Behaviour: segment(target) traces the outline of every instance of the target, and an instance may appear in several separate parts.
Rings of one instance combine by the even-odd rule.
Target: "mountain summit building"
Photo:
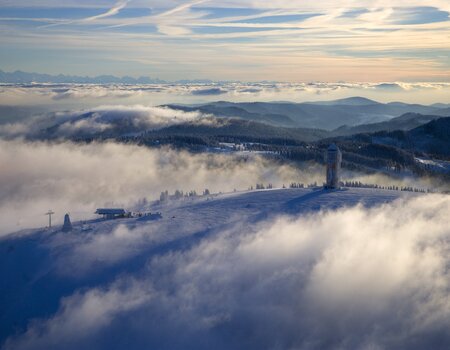
[[[328,147],[326,155],[326,184],[325,188],[330,189],[334,189],[339,188],[340,182],[340,174],[341,168],[342,156],[341,152],[337,146],[333,143]]]
[[[126,216],[126,212],[124,209],[120,208],[100,208],[96,210],[95,214],[100,215],[102,215],[104,219],[111,219],[122,218]]]

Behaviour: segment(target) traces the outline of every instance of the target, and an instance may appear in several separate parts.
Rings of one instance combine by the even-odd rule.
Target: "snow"
[[[219,145],[221,147],[208,148],[208,151],[213,152],[233,153],[237,155],[248,155],[252,154],[257,155],[277,155],[277,152],[271,151],[258,151],[247,148],[247,145],[267,145],[262,143],[249,142],[243,143],[234,143],[220,142]]]
[[[449,161],[428,159],[416,157],[415,160],[418,163],[435,171],[445,173],[450,172],[450,163]]]
[[[331,210],[360,204],[369,207],[380,205],[400,198],[423,195],[415,193],[358,188],[345,189],[329,191],[317,188],[313,189],[275,189],[232,193],[174,201],[164,204],[154,203],[135,209],[144,212],[161,213],[161,217],[156,214],[148,217],[107,220],[98,219],[85,222],[74,222],[72,232],[64,233],[60,228],[27,230],[12,234],[0,240],[0,271],[2,282],[0,289],[0,342],[19,329],[24,330],[31,319],[45,317],[56,312],[61,299],[83,288],[101,286],[112,281],[118,276],[126,272],[139,271],[151,257],[170,251],[184,251],[206,237],[212,236],[243,220],[255,223],[281,215],[306,215],[311,212]]]

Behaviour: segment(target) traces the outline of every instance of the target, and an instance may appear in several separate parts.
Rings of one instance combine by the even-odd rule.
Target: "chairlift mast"
[[[49,217],[49,228],[51,228],[51,215],[56,214],[51,210],[50,210],[44,215],[48,215]]]

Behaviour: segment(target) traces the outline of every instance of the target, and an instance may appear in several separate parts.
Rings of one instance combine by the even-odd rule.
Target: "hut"
[[[125,210],[121,208],[100,208],[96,210],[95,214],[100,215],[105,219],[111,219],[122,218],[126,217],[126,213],[127,214]]]

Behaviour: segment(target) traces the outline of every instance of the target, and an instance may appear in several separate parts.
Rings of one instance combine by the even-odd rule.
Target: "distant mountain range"
[[[345,126],[339,128],[332,131],[333,135],[350,135],[354,134],[382,131],[388,131],[401,130],[406,131],[420,126],[436,119],[442,118],[438,115],[425,115],[417,113],[406,113],[398,117],[393,118],[388,121],[376,123],[359,125],[351,127]]]
[[[35,73],[30,73],[21,71],[7,72],[0,70],[0,83],[20,84],[21,83],[57,83],[96,84],[163,84],[168,82],[160,79],[142,76],[138,78],[134,78],[129,76],[119,77],[111,75],[102,75],[94,77],[70,75],[62,75],[64,74],[55,75]],[[193,83],[212,83],[212,80],[181,80],[176,82],[184,84]]]
[[[336,140],[348,140],[364,138],[368,135],[372,135],[377,138],[382,137],[403,141],[393,142],[397,147],[406,148],[411,142],[416,146],[425,143],[419,140],[430,139],[433,144],[438,140],[443,140],[450,143],[450,132],[448,124],[450,119],[436,116],[425,116],[418,114],[407,114],[396,119],[391,124],[390,122],[375,124],[379,128],[368,125],[352,128],[354,132],[344,135],[334,131],[329,132],[321,129],[293,128],[277,127],[253,121],[236,119],[226,120],[222,119],[213,125],[190,123],[174,125],[157,130],[148,132],[155,135],[176,136],[184,135],[214,137],[245,138],[255,140],[259,139],[264,140],[271,139],[284,140],[289,143],[313,142],[332,138]],[[450,155],[450,148],[446,149],[432,151],[438,154]],[[425,147],[422,151],[427,152],[431,151]]]
[[[325,143],[334,142],[340,145],[344,145],[348,144],[355,145],[367,144],[387,146],[392,149],[401,149],[409,152],[412,154],[424,154],[442,159],[449,159],[450,155],[450,117],[434,119],[418,127],[408,130],[400,130],[369,132],[320,140]]]
[[[152,147],[167,145],[174,147],[186,148],[191,151],[200,152],[207,150],[223,149],[220,143],[237,144],[245,144],[245,148],[254,151],[261,151],[276,154],[281,158],[297,161],[308,161],[323,162],[323,154],[330,143],[335,143],[343,150],[344,168],[366,172],[381,171],[395,176],[407,171],[426,176],[437,176],[440,180],[448,184],[450,180],[450,117],[434,119],[417,127],[407,130],[403,130],[368,132],[344,136],[333,136],[333,132],[328,132],[321,130],[277,127],[262,123],[237,119],[219,119],[217,123],[207,124],[201,124],[191,123],[174,125],[157,130],[150,130],[137,136],[125,136],[116,138],[125,143],[135,143]]]
[[[131,112],[105,111],[99,117],[98,112],[89,112],[64,118],[57,122],[50,118],[47,125],[40,130],[35,136],[39,138],[56,138],[67,135],[63,131],[70,127],[72,137],[78,138],[91,137],[119,137],[123,135],[139,134],[144,131],[155,136],[159,135],[179,137],[180,136],[241,138],[251,142],[261,139],[276,139],[297,142],[312,142],[324,139],[382,132],[407,132],[440,118],[449,109],[430,106],[399,104],[384,104],[361,98],[352,98],[323,104],[318,102],[297,104],[293,103],[243,103],[217,102],[204,105],[192,106],[169,105],[165,106],[174,110],[181,110],[186,112],[199,111],[209,116],[200,123],[196,120],[192,122],[177,122],[173,125],[146,124],[148,119],[141,120]],[[373,123],[361,123],[362,120],[375,118],[373,114],[364,111],[376,108],[379,112],[385,110],[385,121]],[[408,112],[396,117],[388,114],[407,110],[424,110],[432,111],[436,114],[422,114],[415,112]],[[85,120],[85,124],[91,127],[76,128],[76,123]],[[334,128],[343,124],[343,119],[346,125]]]
[[[329,131],[334,131],[338,134],[348,134],[360,132],[384,130],[407,129],[413,128],[436,118],[444,116],[450,116],[450,108],[445,105],[429,106],[396,102],[386,104],[360,97],[350,98],[332,101],[296,103],[284,102],[263,102],[237,103],[221,101],[200,105],[189,106],[183,105],[167,105],[171,108],[184,111],[198,111],[218,117],[229,117],[266,123],[274,126],[300,128],[322,129]]]
[[[277,126],[272,124],[293,120],[288,116],[278,113],[280,104],[242,104],[249,109],[242,108],[241,104],[231,104],[226,101],[202,106],[178,106],[184,110],[199,109],[205,112],[214,110],[216,114],[194,120],[179,121],[169,124],[151,124],[148,119],[129,112],[111,111],[82,113],[61,118],[50,117],[44,120],[24,137],[31,140],[71,140],[77,142],[85,142],[109,140],[152,147],[167,146],[184,149],[194,152],[218,152],[229,151],[229,145],[243,145],[246,150],[271,154],[286,160],[323,162],[323,153],[331,142],[337,143],[343,152],[345,161],[344,167],[358,171],[398,173],[411,171],[416,174],[437,176],[446,182],[450,181],[450,117],[445,118],[433,114],[407,113],[382,122],[361,125],[345,126],[331,130],[314,128]],[[348,108],[353,105],[336,103],[336,105],[311,103],[305,105],[329,108],[343,106]],[[363,100],[347,99],[345,103],[355,103],[354,107],[371,107],[375,104],[363,104]],[[288,110],[302,107],[306,104],[284,103]],[[263,106],[267,113],[260,115]],[[351,116],[357,121],[356,112]],[[395,108],[409,107],[403,104]],[[415,106],[422,109],[427,106]],[[217,105],[221,113],[217,113]]]

